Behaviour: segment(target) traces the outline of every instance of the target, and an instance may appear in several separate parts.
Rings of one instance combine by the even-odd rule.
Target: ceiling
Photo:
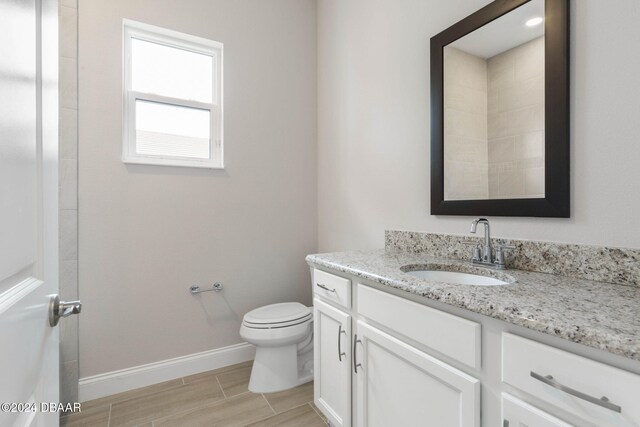
[[[526,21],[534,17],[544,17],[544,0],[532,0],[527,3],[448,45],[482,58],[487,59],[534,39],[544,35],[544,23],[531,27],[525,25]]]

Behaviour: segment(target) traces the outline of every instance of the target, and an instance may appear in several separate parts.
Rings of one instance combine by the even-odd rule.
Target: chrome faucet
[[[500,244],[496,244],[495,252],[491,243],[490,228],[489,220],[485,218],[477,218],[471,222],[470,232],[475,234],[479,223],[484,225],[484,241],[482,245],[475,242],[462,242],[473,246],[472,259],[471,261],[475,264],[479,264],[499,269],[505,269],[506,267],[504,255],[505,250],[515,249],[514,246]]]
[[[470,232],[474,234],[476,233],[477,226],[479,223],[484,225],[484,244],[482,247],[482,254],[481,259],[483,263],[492,262],[493,252],[491,244],[490,231],[490,224],[487,218],[477,218],[471,222]]]

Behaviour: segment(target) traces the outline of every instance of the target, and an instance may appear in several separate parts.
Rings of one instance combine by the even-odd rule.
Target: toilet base
[[[298,354],[298,344],[277,347],[257,347],[249,384],[249,391],[256,393],[266,393],[282,391],[307,383],[313,379],[313,350]]]

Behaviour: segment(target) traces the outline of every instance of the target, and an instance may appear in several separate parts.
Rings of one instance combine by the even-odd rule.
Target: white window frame
[[[124,163],[222,169],[224,168],[223,134],[223,43],[202,38],[130,20],[123,19],[123,150],[122,159]],[[131,41],[133,38],[206,55],[213,57],[213,80],[212,89],[213,93],[212,104],[189,100],[133,91],[132,85]],[[136,150],[136,128],[135,105],[137,100],[159,103],[182,107],[195,108],[209,111],[210,117],[210,145],[209,149],[210,157],[206,159],[202,159],[171,156],[157,156],[138,154]]]

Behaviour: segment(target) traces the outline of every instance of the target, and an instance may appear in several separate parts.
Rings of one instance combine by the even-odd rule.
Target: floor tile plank
[[[251,427],[298,427],[302,426],[307,427],[326,427],[326,423],[315,411],[309,404],[305,404],[269,418],[249,425]]]
[[[179,387],[183,385],[182,379],[176,379],[156,384],[150,386],[124,392],[84,402],[83,401],[80,408],[84,411],[92,408],[106,405],[131,399],[149,395]]]
[[[264,395],[269,403],[277,414],[286,411],[302,405],[309,402],[313,401],[313,382],[307,383],[292,389],[274,393],[265,393]]]
[[[218,380],[227,398],[247,392],[251,371],[251,366],[245,367],[228,372],[217,375]]]
[[[192,382],[217,376],[218,375],[253,366],[253,361],[248,361],[242,363],[229,366],[225,367],[188,376],[183,378],[185,384]]]
[[[88,409],[82,408],[81,412],[79,412],[67,415],[60,418],[60,427],[107,427],[109,420],[110,404],[100,406],[95,406]]]
[[[245,426],[255,421],[275,415],[262,395],[250,393],[245,393],[240,395],[186,412],[174,415],[154,421],[154,427],[170,426],[191,427],[213,426],[218,427]]]
[[[110,427],[125,426],[133,426],[163,417],[201,407],[215,402],[224,399],[224,395],[215,377],[194,382],[169,390],[112,404]]]
[[[321,411],[314,403],[315,402],[309,402],[310,405],[322,419],[326,422],[328,421],[326,417]]]

